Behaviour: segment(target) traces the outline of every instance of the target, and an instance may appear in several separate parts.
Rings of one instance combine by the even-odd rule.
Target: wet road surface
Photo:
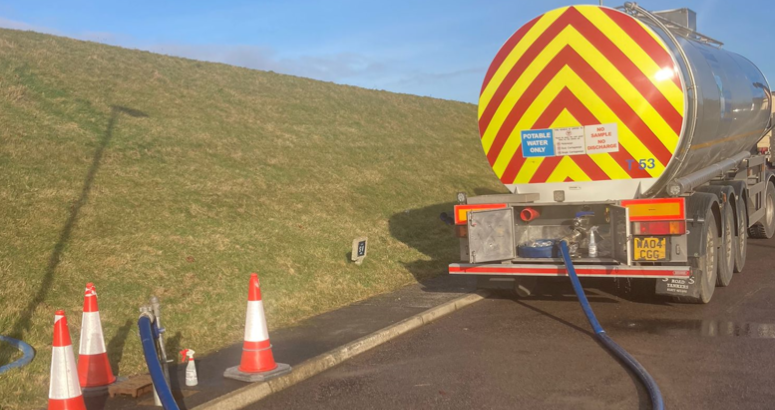
[[[250,409],[517,409],[651,409],[647,394],[634,377],[595,341],[569,284],[561,282],[547,287],[544,295],[522,299],[501,293],[403,336],[253,405]],[[660,386],[668,409],[775,409],[775,240],[749,240],[748,257],[744,272],[736,274],[728,288],[717,288],[710,305],[684,305],[629,289],[624,285],[605,281],[583,282],[595,313],[608,334],[645,366]]]

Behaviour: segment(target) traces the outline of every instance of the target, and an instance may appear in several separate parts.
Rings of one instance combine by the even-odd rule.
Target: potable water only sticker
[[[572,127],[552,129],[555,147],[555,152],[557,156],[574,155],[581,155],[585,154],[585,148],[584,127],[580,126],[576,127]]]
[[[586,143],[586,150],[587,154],[615,152],[619,152],[618,134],[617,123],[611,123],[609,124],[588,125],[584,127]]]
[[[555,155],[555,148],[553,135],[553,131],[550,129],[540,129],[536,130],[521,130],[521,142],[523,157],[547,157]]]

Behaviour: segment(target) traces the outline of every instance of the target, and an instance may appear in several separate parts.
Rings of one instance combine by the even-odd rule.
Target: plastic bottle
[[[188,363],[186,367],[185,382],[186,386],[196,386],[198,383],[198,379],[195,364],[194,355],[195,351],[190,349],[185,349],[180,352],[181,356],[181,363],[186,361],[188,358]]]
[[[595,232],[596,232],[598,228],[597,226],[593,226],[590,230],[589,238],[588,251],[588,256],[591,258],[596,258],[598,255],[598,251],[595,236]]]

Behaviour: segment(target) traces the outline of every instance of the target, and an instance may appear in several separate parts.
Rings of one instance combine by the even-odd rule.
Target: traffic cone
[[[55,316],[50,381],[48,410],[85,410],[85,405],[78,379],[75,360],[64,310],[57,310]]]
[[[272,353],[264,311],[258,277],[257,273],[252,273],[250,278],[245,331],[240,365],[229,368],[224,372],[224,377],[249,382],[263,381],[290,372],[291,368],[289,365],[275,362]]]
[[[109,363],[106,350],[98,307],[96,291],[93,283],[88,283],[85,290],[83,312],[78,361],[78,374],[80,385],[85,391],[92,390],[102,390],[116,380]]]

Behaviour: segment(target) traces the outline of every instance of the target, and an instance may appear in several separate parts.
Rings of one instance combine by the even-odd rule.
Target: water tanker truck
[[[461,262],[448,265],[450,275],[475,275],[481,288],[511,288],[528,294],[536,283],[567,274],[555,244],[567,239],[578,275],[652,284],[655,292],[680,302],[708,303],[717,286],[726,286],[745,265],[748,238],[771,238],[775,232],[775,178],[756,147],[759,140],[773,128],[772,101],[769,85],[759,69],[748,59],[722,48],[722,43],[697,32],[694,12],[686,8],[652,13],[631,2],[617,8],[587,5],[559,8],[532,19],[511,36],[498,52],[486,74],[480,94],[478,120],[482,146],[493,171],[511,193],[469,197],[459,192],[454,212],[455,233],[460,239]]]

